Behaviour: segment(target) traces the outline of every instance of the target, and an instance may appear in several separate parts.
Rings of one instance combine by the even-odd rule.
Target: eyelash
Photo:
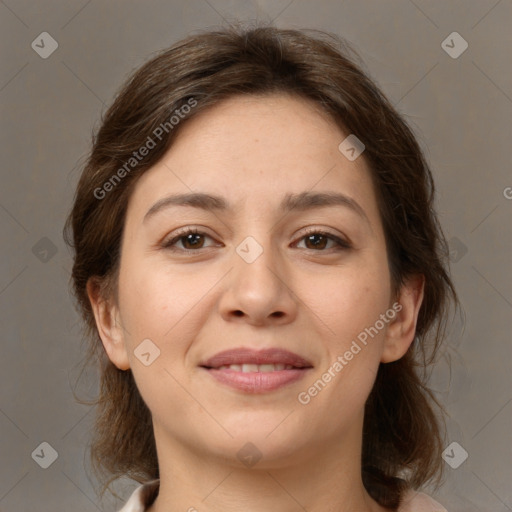
[[[180,231],[171,239],[162,243],[162,248],[167,249],[171,251],[189,253],[198,252],[204,248],[194,249],[177,249],[172,246],[177,242],[189,235],[192,234],[205,236],[211,238],[209,235],[194,228],[185,228]],[[347,241],[340,238],[330,233],[317,228],[311,228],[299,238],[299,242],[313,234],[319,235],[327,238],[335,242],[339,247],[331,248],[335,251],[347,250],[352,248],[351,244]],[[314,249],[305,249],[314,252],[332,252],[328,249],[316,250]]]

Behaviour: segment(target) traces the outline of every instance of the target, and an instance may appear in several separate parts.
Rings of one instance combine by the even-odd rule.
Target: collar
[[[130,498],[119,512],[142,512],[146,511],[148,507],[152,505],[158,495],[159,489],[159,479],[155,479],[140,486],[134,491]]]

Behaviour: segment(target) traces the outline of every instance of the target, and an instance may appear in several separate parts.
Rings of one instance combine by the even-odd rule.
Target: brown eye
[[[313,234],[305,237],[306,245],[308,248],[315,249],[325,249],[327,244],[329,240],[326,236],[319,234]],[[309,247],[308,244],[312,244]]]
[[[211,237],[201,232],[194,229],[186,229],[171,239],[163,243],[161,247],[168,249],[178,251],[193,251],[199,249],[205,248],[204,241],[205,238],[211,238]],[[182,247],[174,247],[177,243],[181,243]]]
[[[182,243],[185,249],[195,249],[200,248],[204,245],[204,240],[200,240],[203,235],[196,233],[191,233],[187,235],[181,236],[179,240],[182,240]]]
[[[306,249],[322,252],[328,252],[324,249],[330,249],[339,250],[348,249],[351,247],[349,243],[333,234],[317,230],[312,230],[300,239],[305,241]],[[327,247],[329,242],[334,243],[334,247]]]

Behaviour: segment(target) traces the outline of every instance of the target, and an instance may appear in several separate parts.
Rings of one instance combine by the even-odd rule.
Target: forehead
[[[280,94],[268,96],[240,96],[225,100],[185,122],[169,150],[160,161],[140,178],[130,200],[132,210],[138,210],[138,215],[144,215],[149,207],[169,193],[201,192],[227,197],[234,208],[248,202],[255,208],[275,202],[279,207],[284,196],[291,193],[298,194],[308,191],[340,191],[369,207],[374,200],[370,174],[362,157],[351,162],[341,154],[338,147],[347,134],[312,101],[288,95]]]
[[[193,140],[200,155],[205,156],[206,151],[212,156],[235,159],[246,160],[247,155],[263,157],[265,153],[275,156],[279,155],[288,160],[296,160],[307,155],[312,158],[322,153],[325,157],[325,150],[329,147],[334,155],[338,146],[332,148],[332,140],[324,140],[327,133],[337,141],[343,134],[340,129],[314,101],[282,93],[262,96],[256,95],[236,96],[216,104],[184,124],[174,143],[175,153],[179,151],[181,145],[186,145]]]

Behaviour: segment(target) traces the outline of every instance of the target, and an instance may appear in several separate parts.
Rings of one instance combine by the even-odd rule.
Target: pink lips
[[[309,361],[293,353],[283,349],[266,349],[257,351],[245,348],[224,351],[217,354],[200,364],[213,377],[219,382],[244,392],[253,393],[262,393],[272,391],[303,378],[308,369],[313,367]],[[234,369],[221,367],[244,364],[259,365],[282,365],[293,368],[275,370],[266,372],[254,371],[245,372]]]

